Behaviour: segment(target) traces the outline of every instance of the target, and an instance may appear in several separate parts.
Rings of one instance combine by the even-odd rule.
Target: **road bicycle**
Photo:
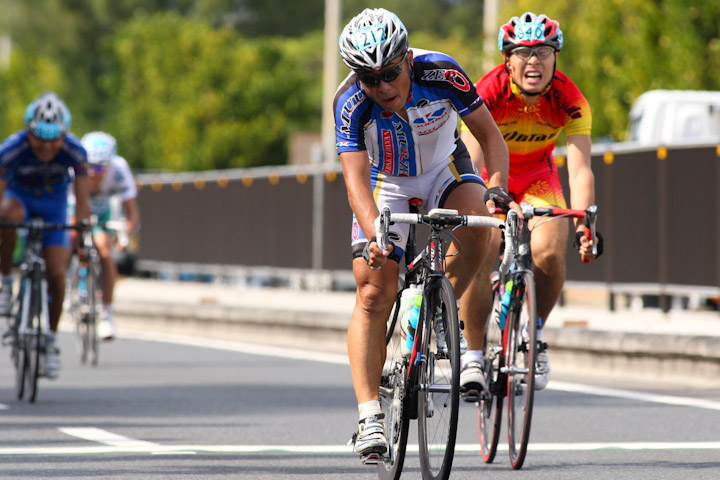
[[[92,227],[90,226],[81,232],[81,238],[80,247],[77,253],[73,254],[68,272],[68,287],[67,291],[68,301],[68,309],[75,327],[77,345],[81,363],[86,364],[89,360],[91,365],[96,366],[98,362],[99,350],[99,340],[97,332],[98,319],[102,312],[102,294],[100,286],[100,258],[93,239]],[[95,223],[92,219],[90,225]]]
[[[74,229],[81,228],[74,225],[47,223],[39,218],[33,218],[26,222],[0,222],[0,228],[26,229],[27,234],[24,257],[19,267],[20,279],[18,293],[14,299],[10,319],[9,338],[3,343],[10,344],[12,361],[16,369],[15,387],[18,400],[22,400],[26,393],[28,399],[32,404],[37,399],[38,379],[45,374],[45,360],[47,339],[50,334],[47,282],[45,261],[42,256],[43,233],[47,230]]]
[[[506,223],[517,222],[517,217],[512,215],[505,221],[491,217],[459,215],[456,210],[432,209],[426,216],[417,212],[417,203],[411,202],[412,213],[393,214],[385,206],[375,224],[379,249],[387,245],[389,226],[394,223],[406,223],[411,226],[405,253],[406,269],[393,311],[387,323],[386,337],[387,349],[379,394],[389,446],[388,452],[378,460],[377,469],[379,478],[383,480],[397,480],[401,475],[407,444],[410,419],[417,419],[421,465],[423,478],[435,480],[449,478],[453,460],[461,390],[459,380],[460,368],[459,323],[456,297],[451,284],[445,275],[446,251],[453,241],[461,248],[452,231],[462,226],[503,228],[508,245],[514,244],[513,238],[516,227],[505,228]],[[399,331],[402,291],[410,288],[422,289],[422,301],[411,350],[409,355],[403,355],[400,342],[405,342]],[[415,227],[419,223],[430,228],[426,247],[415,257]],[[509,268],[510,248],[502,268]]]
[[[591,206],[586,210],[551,208],[536,208],[523,202],[521,209],[524,218],[519,229],[517,249],[510,271],[493,272],[491,279],[493,294],[492,309],[486,324],[484,343],[484,373],[486,388],[481,394],[478,402],[479,436],[482,459],[489,464],[495,459],[501,429],[503,402],[507,396],[507,425],[510,463],[515,470],[522,468],[527,452],[532,416],[537,353],[547,348],[546,344],[537,341],[538,318],[537,314],[532,254],[530,246],[531,232],[528,221],[533,217],[564,218],[584,219],[587,225],[586,238],[596,238],[597,206]],[[593,254],[597,256],[597,242],[593,246]],[[535,229],[544,222],[538,222]]]

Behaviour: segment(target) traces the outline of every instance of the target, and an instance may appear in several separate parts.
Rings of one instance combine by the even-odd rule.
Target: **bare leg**
[[[48,283],[48,293],[51,299],[49,307],[50,327],[52,332],[56,332],[62,312],[65,290],[65,275],[67,266],[69,261],[70,251],[68,248],[57,246],[49,246],[44,249],[44,257],[46,264],[46,272]]]
[[[461,246],[460,256],[448,257],[447,268],[447,275],[453,285],[457,297],[461,298],[460,305],[460,317],[465,325],[464,334],[470,350],[482,349],[485,323],[491,304],[491,291],[488,277],[493,258],[491,242],[492,232],[490,228],[463,227],[454,232]],[[468,183],[456,188],[449,197],[444,207],[458,210],[460,214],[489,215],[483,200],[485,188],[478,184]],[[457,252],[455,244],[448,254]]]
[[[567,220],[561,219],[550,221],[540,218],[534,218],[530,223],[532,230],[531,244],[533,259],[535,265],[534,272],[536,281],[537,311],[544,324],[558,300],[563,287],[565,276],[565,254],[569,228]]]
[[[385,328],[396,297],[399,265],[390,259],[379,271],[372,271],[361,257],[353,260],[353,269],[358,287],[355,305],[348,329],[347,345],[353,384],[358,404],[373,400],[378,400],[379,385],[386,353],[385,340]]]

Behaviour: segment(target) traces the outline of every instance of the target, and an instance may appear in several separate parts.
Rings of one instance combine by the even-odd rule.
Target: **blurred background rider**
[[[91,213],[99,223],[93,230],[93,237],[101,262],[103,305],[103,314],[98,327],[98,336],[105,341],[116,337],[116,329],[112,305],[115,285],[119,273],[113,257],[113,251],[128,252],[130,238],[139,229],[140,215],[137,200],[137,188],[134,176],[126,160],[117,153],[117,141],[111,134],[95,130],[83,136],[81,142],[87,152],[89,165],[88,170]],[[125,226],[121,229],[106,227],[104,223],[112,220],[123,221]],[[123,215],[113,210],[111,202],[115,198],[120,202]],[[72,212],[74,200],[72,196],[69,200]]]

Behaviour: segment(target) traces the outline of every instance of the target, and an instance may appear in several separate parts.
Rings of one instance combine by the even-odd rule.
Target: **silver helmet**
[[[393,13],[381,8],[366,9],[351,20],[344,28],[339,39],[340,54],[345,64],[353,71],[372,70],[377,70],[388,64],[391,60],[408,51],[407,31],[400,19]]]
[[[25,115],[25,123],[30,132],[38,138],[49,141],[56,140],[70,129],[71,123],[71,116],[69,110],[61,99],[53,92],[45,92],[36,99],[27,107]]]

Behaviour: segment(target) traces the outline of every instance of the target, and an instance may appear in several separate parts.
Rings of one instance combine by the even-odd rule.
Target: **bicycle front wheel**
[[[509,453],[512,466],[516,470],[522,467],[527,451],[530,433],[534,396],[535,365],[537,354],[537,318],[534,277],[531,272],[524,272],[515,279],[515,291],[520,301],[516,308],[511,309],[508,315],[508,323],[507,356],[508,374],[507,381]]]
[[[378,477],[382,480],[398,480],[401,475],[406,451],[409,422],[406,409],[404,409],[406,379],[408,360],[402,355],[399,317],[400,305],[400,293],[398,295],[394,310],[387,323],[386,336],[386,356],[382,374],[379,395],[381,407],[385,417],[384,422],[386,436],[389,446],[389,450],[379,461],[377,467]]]
[[[501,428],[503,401],[505,396],[506,386],[504,382],[505,374],[500,372],[504,365],[503,352],[503,332],[499,326],[500,307],[500,295],[496,292],[493,298],[493,306],[486,323],[483,349],[484,355],[484,374],[486,387],[481,394],[478,406],[479,437],[481,450],[481,457],[485,463],[492,463],[496,454]]]
[[[421,312],[425,327],[422,336],[422,358],[418,386],[418,408],[420,457],[423,479],[448,480],[451,471],[456,440],[459,402],[460,349],[459,344],[459,324],[456,299],[452,286],[447,278],[443,276],[433,281],[426,293]],[[433,340],[432,335],[436,331],[444,331],[446,349],[443,347],[442,338]]]
[[[43,272],[39,264],[33,264],[32,277],[29,316],[29,328],[31,333],[28,334],[25,341],[26,349],[29,355],[29,374],[26,376],[29,402],[35,402],[37,396],[38,380],[41,373],[40,370],[41,359],[45,346],[42,342],[43,335],[47,332],[42,332],[43,299],[44,297],[42,288],[43,276]]]

